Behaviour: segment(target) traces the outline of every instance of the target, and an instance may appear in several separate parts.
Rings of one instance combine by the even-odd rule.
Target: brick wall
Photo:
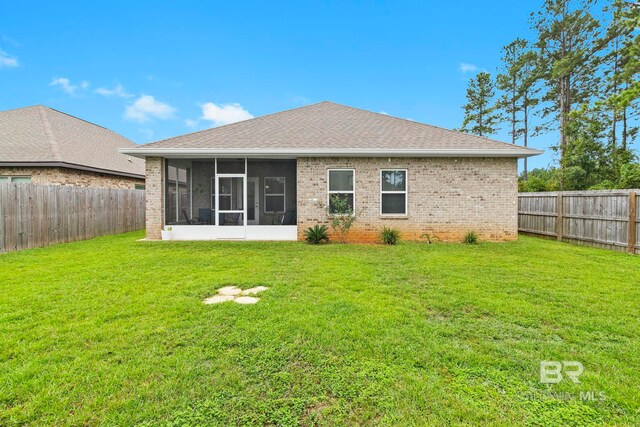
[[[164,178],[163,167],[163,159],[158,157],[147,157],[145,162],[146,172],[146,186],[145,190],[146,202],[146,239],[160,239],[164,221],[164,211],[163,182]]]
[[[49,185],[70,185],[84,187],[96,187],[111,188],[134,189],[136,184],[144,184],[146,180],[133,178],[99,173],[74,169],[55,167],[0,167],[0,176],[31,176],[31,183]]]
[[[356,210],[364,209],[359,219],[354,225],[349,237],[350,241],[369,242],[378,241],[378,235],[383,226],[397,228],[405,240],[419,240],[424,233],[434,235],[444,241],[461,241],[465,233],[470,230],[478,232],[483,240],[494,241],[513,240],[517,238],[517,160],[510,158],[300,158],[297,164],[298,202],[297,211],[299,239],[303,238],[303,230],[315,224],[329,222],[325,209],[327,201],[327,168],[355,168]],[[393,168],[408,169],[408,213],[406,217],[391,218],[380,216],[380,170]]]

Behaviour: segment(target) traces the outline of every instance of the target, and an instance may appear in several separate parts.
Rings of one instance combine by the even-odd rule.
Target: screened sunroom
[[[164,159],[164,216],[165,230],[171,227],[172,240],[217,239],[292,240],[297,239],[296,214],[296,159],[258,159],[236,158],[182,159]]]

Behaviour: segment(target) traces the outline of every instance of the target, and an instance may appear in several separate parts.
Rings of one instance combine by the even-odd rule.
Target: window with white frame
[[[407,215],[407,171],[403,169],[393,170],[381,170],[381,215]]]
[[[328,194],[329,198],[328,203],[330,213],[335,213],[336,211],[334,204],[335,197],[347,201],[348,208],[353,212],[355,208],[355,194],[354,179],[355,171],[352,169],[330,169],[328,172]]]
[[[0,182],[4,182],[23,183],[30,183],[31,181],[31,176],[0,176]]]
[[[265,198],[264,209],[264,213],[278,213],[285,212],[286,208],[285,196],[286,192],[286,181],[285,177],[264,177],[264,194]]]

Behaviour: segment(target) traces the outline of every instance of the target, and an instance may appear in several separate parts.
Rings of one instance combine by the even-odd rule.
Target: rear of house
[[[362,242],[376,241],[383,226],[398,228],[404,239],[418,239],[427,234],[446,240],[460,240],[467,231],[474,230],[488,241],[514,240],[517,236],[517,158],[539,155],[539,151],[328,102],[303,107],[119,151],[146,159],[147,219],[147,239],[159,239],[161,230],[171,227],[172,238],[180,240],[211,239],[300,240],[306,227],[330,222],[331,199],[337,197],[346,200],[349,206],[360,215],[351,232],[350,240]]]
[[[39,105],[35,106],[0,112],[0,182],[30,182],[38,184],[135,189],[144,189],[144,161],[118,152],[118,148],[128,148],[136,146],[133,142],[105,128],[50,108]]]

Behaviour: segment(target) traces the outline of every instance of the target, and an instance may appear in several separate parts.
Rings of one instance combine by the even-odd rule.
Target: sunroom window
[[[381,170],[381,215],[407,215],[407,170]]]
[[[354,211],[355,202],[354,169],[331,169],[328,173],[328,179],[329,209],[331,213],[336,213],[336,208],[334,205],[335,198],[346,200],[347,204],[349,210]]]

